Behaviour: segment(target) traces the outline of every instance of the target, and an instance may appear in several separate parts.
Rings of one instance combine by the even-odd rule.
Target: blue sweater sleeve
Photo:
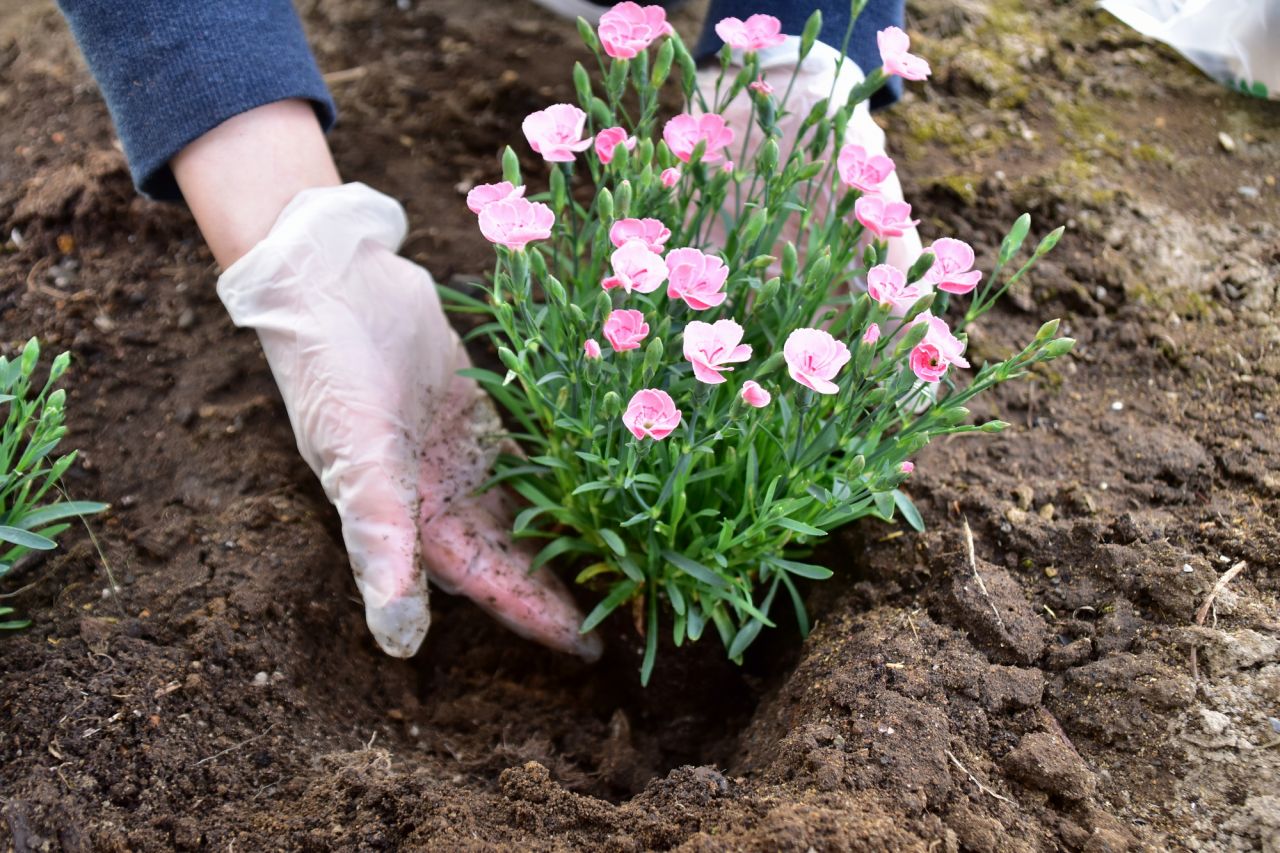
[[[106,101],[140,192],[157,199],[176,200],[182,198],[168,163],[185,145],[236,114],[276,101],[295,98],[311,101],[326,131],[337,117],[334,104],[308,46],[300,22],[290,0],[58,0]]]
[[[850,18],[850,0],[712,0],[695,54],[699,58],[709,57],[721,48],[722,42],[714,31],[715,24],[726,17],[736,17],[744,20],[752,14],[769,14],[781,19],[783,34],[799,35],[815,9],[822,11],[823,24],[819,39],[838,50],[843,42]],[[869,0],[856,22],[849,41],[847,55],[866,73],[881,65],[876,37],[878,31],[890,26],[904,27],[904,0]],[[902,80],[891,76],[886,85],[871,99],[871,107],[877,108],[889,105],[901,97]]]

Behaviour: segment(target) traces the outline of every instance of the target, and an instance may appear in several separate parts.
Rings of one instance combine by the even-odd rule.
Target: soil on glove
[[[76,356],[69,386],[70,445],[83,451],[66,484],[73,495],[114,504],[84,532],[0,588],[34,626],[0,640],[0,837],[11,850],[973,850],[1280,849],[1280,325],[1280,106],[1231,94],[1083,0],[921,0],[912,5],[911,34],[936,74],[883,119],[926,239],[950,234],[973,242],[988,264],[1005,226],[1028,209],[1039,233],[1066,223],[1063,243],[973,336],[971,359],[1000,358],[1055,315],[1080,342],[1075,354],[988,399],[974,415],[1011,421],[1008,434],[942,441],[921,454],[909,488],[930,528],[924,535],[868,522],[834,536],[823,557],[837,578],[807,588],[816,630],[801,644],[792,627],[773,632],[739,670],[713,644],[663,655],[649,691],[636,686],[638,638],[626,615],[609,624],[607,659],[591,668],[530,645],[497,627],[466,601],[435,595],[435,623],[422,654],[407,663],[380,655],[367,634],[332,512],[301,459],[254,335],[233,329],[213,293],[217,270],[187,214],[134,196],[102,104],[51,4],[0,0],[0,339],[10,354],[31,334]],[[413,227],[404,252],[443,279],[482,274],[492,257],[462,201],[465,190],[498,174],[497,155],[529,110],[570,98],[574,29],[524,2],[303,0],[307,24],[344,116],[332,139],[344,173],[403,199]]]

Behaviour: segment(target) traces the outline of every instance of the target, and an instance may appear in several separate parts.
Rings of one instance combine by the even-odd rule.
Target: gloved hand
[[[455,374],[469,363],[464,348],[448,324],[429,273],[395,254],[406,233],[405,213],[398,203],[360,183],[300,192],[282,212],[267,237],[227,269],[218,282],[218,293],[237,326],[255,328],[285,403],[300,451],[338,510],[356,584],[364,600],[367,624],[380,647],[391,656],[408,657],[417,651],[430,625],[427,577],[447,591],[468,596],[517,634],[594,661],[602,652],[599,638],[577,632],[583,618],[562,584],[545,568],[530,576],[528,552],[509,541],[511,516],[503,493],[473,494],[488,474],[501,439],[501,426],[490,401],[474,382]]]
[[[852,89],[864,79],[864,74],[850,58],[840,62],[840,51],[818,41],[801,64],[799,60],[800,37],[790,36],[781,45],[759,51],[759,72],[774,88],[776,98],[781,99],[797,66],[796,79],[777,125],[782,132],[778,142],[782,162],[793,152],[800,124],[818,102],[830,96],[827,112],[830,117],[846,102]],[[751,140],[743,166],[749,167],[764,140],[762,131],[752,126],[752,106],[748,92],[741,92],[721,113],[735,132],[735,142],[730,150],[735,155],[740,151],[744,134],[751,132]],[[872,118],[866,101],[856,107],[846,130],[845,144],[853,143],[864,147],[870,155],[885,154],[885,133]],[[906,271],[922,253],[921,241],[914,227],[900,237],[889,239],[888,263]],[[719,67],[713,66],[698,71],[698,86],[708,104],[712,104]],[[903,201],[901,185],[896,170],[879,187],[880,194],[890,201]],[[815,195],[813,206],[817,215],[824,215],[834,202],[827,187],[822,187]],[[796,226],[794,218],[784,238],[794,239]],[[839,152],[830,152],[834,158]]]

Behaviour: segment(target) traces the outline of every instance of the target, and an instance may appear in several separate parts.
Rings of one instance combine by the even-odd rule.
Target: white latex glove
[[[300,451],[339,513],[355,580],[365,604],[367,625],[381,648],[390,655],[407,658],[417,651],[430,625],[427,576],[447,591],[466,595],[518,634],[594,661],[601,653],[599,638],[577,633],[583,617],[561,583],[545,568],[529,576],[529,555],[509,540],[511,518],[503,493],[473,494],[488,474],[501,440],[501,426],[491,403],[474,382],[455,375],[470,362],[444,314],[429,273],[395,254],[407,231],[404,211],[396,201],[360,183],[300,192],[283,211],[267,237],[221,275],[217,291],[237,326],[255,328],[285,403]]]
[[[852,89],[865,78],[856,63],[847,57],[841,65],[839,51],[818,40],[802,63],[798,63],[801,39],[790,35],[783,44],[759,52],[759,72],[774,88],[776,97],[781,99],[798,64],[799,68],[794,85],[785,106],[786,112],[778,117],[780,161],[784,162],[794,149],[798,128],[815,104],[829,96],[828,116],[833,116],[846,101]],[[744,134],[751,132],[751,140],[743,166],[749,169],[764,138],[759,128],[753,126],[750,93],[743,91],[721,112],[735,132],[735,144],[729,149],[735,157],[740,150]],[[866,101],[856,107],[847,127],[845,143],[859,144],[871,154],[885,154],[885,133],[872,118]],[[923,252],[918,234],[913,227],[901,237],[889,239],[888,263],[906,271]],[[713,66],[698,71],[698,86],[708,104],[712,104],[719,67]],[[880,194],[892,201],[905,200],[896,170],[880,185]],[[815,196],[814,208],[824,214],[833,203],[830,191],[823,186]],[[789,224],[788,239],[794,239],[795,226]]]

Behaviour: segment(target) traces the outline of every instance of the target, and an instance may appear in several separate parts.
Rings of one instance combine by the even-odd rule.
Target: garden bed
[[[821,553],[837,577],[806,590],[816,630],[803,644],[787,624],[760,641],[739,670],[710,641],[691,651],[663,650],[650,689],[637,686],[638,639],[628,614],[606,624],[607,658],[592,668],[522,642],[463,601],[436,594],[431,636],[411,662],[381,656],[366,632],[332,512],[301,458],[254,335],[234,330],[214,295],[215,269],[187,215],[134,197],[104,109],[53,8],[0,0],[0,235],[19,234],[0,254],[0,326],[7,352],[31,334],[77,358],[67,379],[70,444],[84,451],[66,483],[74,498],[110,500],[114,509],[92,522],[102,556],[84,532],[0,592],[40,579],[11,603],[35,625],[0,641],[0,835],[15,849],[325,849],[762,849],[1116,850],[1139,846],[1250,849],[1279,844],[1280,591],[1280,111],[1227,92],[1085,3],[917,2],[910,28],[938,72],[887,125],[925,236],[953,233],[990,258],[1003,227],[1023,210],[1068,233],[1023,289],[972,333],[971,358],[999,357],[1054,315],[1080,346],[1032,382],[1003,387],[979,413],[1016,424],[1004,437],[956,437],[923,452],[908,488],[930,527],[924,535],[867,522],[840,533]],[[494,177],[498,150],[529,111],[567,98],[574,30],[530,5],[314,0],[300,4],[344,118],[332,140],[345,175],[397,194],[410,210],[408,254],[443,279],[481,274],[492,257],[462,199],[467,187]],[[1243,561],[1202,619],[1195,617],[1221,577]]]

